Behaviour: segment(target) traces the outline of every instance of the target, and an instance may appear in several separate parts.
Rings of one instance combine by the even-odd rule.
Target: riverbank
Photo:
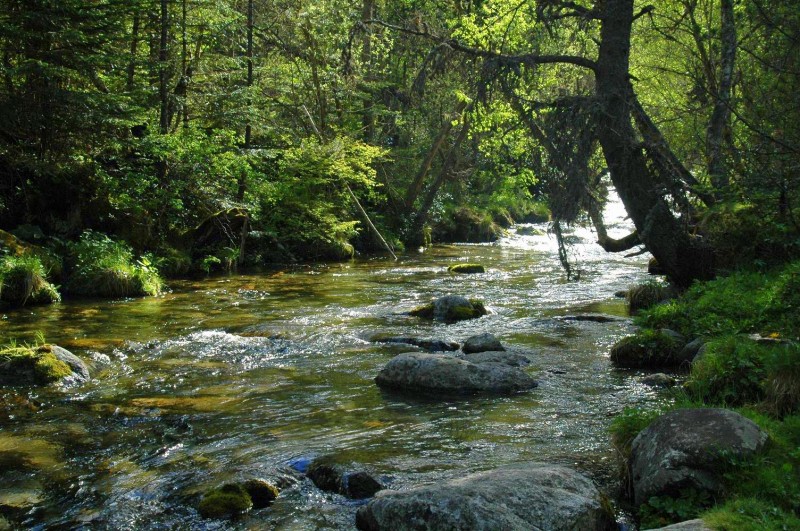
[[[683,386],[671,392],[672,404],[658,409],[630,409],[613,421],[612,432],[621,455],[630,456],[633,438],[666,412],[692,408],[722,407],[731,409],[752,420],[770,436],[765,450],[743,459],[730,456],[715,464],[713,472],[721,479],[721,489],[713,494],[701,488],[690,488],[651,497],[638,506],[638,516],[644,529],[699,517],[712,529],[763,530],[793,529],[800,526],[800,414],[800,298],[800,264],[795,262],[765,270],[740,271],[707,283],[697,284],[680,298],[655,306],[639,315],[635,320],[646,331],[669,329],[703,345],[691,364]]]

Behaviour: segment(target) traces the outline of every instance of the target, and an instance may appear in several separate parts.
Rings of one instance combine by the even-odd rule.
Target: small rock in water
[[[261,479],[251,479],[246,481],[243,485],[244,488],[250,496],[253,504],[253,508],[258,509],[267,507],[278,497],[279,493],[278,488],[271,484]]]
[[[497,352],[506,350],[498,339],[493,334],[487,333],[473,336],[467,339],[462,347],[462,351],[466,354],[470,354],[489,351]]]
[[[371,497],[377,492],[383,489],[383,486],[366,471],[347,472],[342,466],[332,463],[326,458],[321,458],[310,465],[307,476],[320,490],[340,494],[352,499],[363,499]]]

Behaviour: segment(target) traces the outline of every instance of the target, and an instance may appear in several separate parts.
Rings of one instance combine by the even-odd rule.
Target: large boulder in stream
[[[357,510],[356,527],[363,531],[421,530],[436,531],[464,530],[479,531],[508,530],[580,530],[585,531],[613,529],[613,520],[605,509],[602,496],[590,480],[572,469],[561,466],[536,463],[530,463],[470,475],[441,484],[420,487],[405,491],[381,491],[370,503]]]
[[[768,438],[767,434],[754,423],[736,412],[723,409],[683,409],[670,412],[658,418],[635,438],[632,444],[629,468],[635,503],[639,505],[646,502],[653,496],[667,496],[678,495],[683,490],[691,488],[700,493],[707,493],[712,496],[719,494],[722,488],[721,475],[728,461],[752,456],[763,448]]]
[[[518,368],[502,363],[476,363],[446,355],[418,353],[402,353],[394,358],[383,368],[375,379],[376,383],[381,387],[401,391],[409,391],[451,395],[466,395],[483,393],[502,394],[513,394],[537,387],[537,382],[527,374]]]
[[[468,299],[461,296],[449,295],[434,300],[430,303],[411,310],[410,315],[433,320],[448,322],[453,322],[480,317],[488,313],[482,301],[475,299]]]

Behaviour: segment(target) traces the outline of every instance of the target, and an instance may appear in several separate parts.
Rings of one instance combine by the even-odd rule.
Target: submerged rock
[[[279,496],[279,489],[275,486],[262,479],[252,479],[245,481],[242,485],[252,500],[253,508],[258,509],[268,507]]]
[[[322,459],[314,462],[310,465],[307,474],[308,478],[321,490],[340,494],[352,499],[363,499],[371,497],[384,488],[381,483],[365,471],[348,472],[341,466]]]
[[[459,350],[460,346],[457,342],[443,340],[414,337],[400,336],[389,336],[379,334],[371,338],[370,341],[378,343],[406,344],[415,346],[429,352],[447,352]]]
[[[499,363],[475,363],[445,355],[417,353],[404,353],[395,357],[381,370],[375,380],[379,386],[400,391],[419,391],[444,394],[463,395],[482,393],[511,394],[535,388],[538,384],[530,376],[518,368]]]
[[[506,350],[498,339],[493,334],[487,333],[474,336],[467,339],[462,347],[462,351],[466,354],[476,353],[490,351],[498,352]]]
[[[602,496],[591,481],[574,470],[562,466],[532,463],[471,475],[444,483],[420,487],[401,492],[393,491],[381,491],[371,502],[357,511],[356,527],[363,531],[380,531],[417,529],[430,531],[459,530],[489,531],[496,530],[603,530],[612,528],[613,520],[605,510]]]
[[[253,506],[253,502],[251,496],[243,486],[238,484],[226,484],[219,488],[208,492],[203,498],[198,507],[198,510],[203,518],[213,519],[230,518],[250,510]]]
[[[754,423],[741,415],[728,409],[679,409],[662,415],[636,437],[632,444],[629,465],[635,504],[640,505],[654,496],[678,495],[680,491],[689,488],[715,496],[721,492],[723,466],[732,459],[741,459],[757,453],[763,448],[768,438],[767,434]]]
[[[464,274],[470,274],[485,273],[485,267],[480,264],[462,263],[464,264],[455,264],[448,267],[448,271],[453,273]]]
[[[476,318],[480,317],[488,313],[485,307],[481,301],[474,299],[467,299],[460,296],[451,295],[449,296],[441,297],[426,305],[416,308],[409,313],[411,315],[439,321],[452,322]]]

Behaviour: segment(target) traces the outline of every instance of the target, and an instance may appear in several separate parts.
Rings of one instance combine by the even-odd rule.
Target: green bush
[[[155,266],[149,257],[145,256],[138,260],[134,261],[132,250],[126,243],[113,240],[107,236],[93,231],[85,231],[78,241],[69,245],[70,252],[69,273],[65,290],[71,295],[95,297],[119,297],[157,295],[162,291],[163,282]]]
[[[651,281],[631,288],[626,293],[626,300],[629,306],[629,310],[631,314],[650,308],[668,299],[672,293],[669,287],[659,282]]]
[[[764,398],[766,377],[765,362],[770,349],[751,340],[740,336],[727,336],[709,342],[702,357],[693,364],[689,380],[685,383],[685,388],[690,397],[710,405],[735,406],[755,403]]]
[[[800,346],[795,343],[774,346],[770,355],[766,359],[766,369],[767,373],[765,387],[766,394],[765,405],[768,411],[779,417],[800,411]]]
[[[28,304],[46,304],[60,301],[61,297],[56,287],[47,281],[47,272],[39,257],[28,255],[24,256],[7,256],[0,259],[0,301],[13,307],[24,306]]]

